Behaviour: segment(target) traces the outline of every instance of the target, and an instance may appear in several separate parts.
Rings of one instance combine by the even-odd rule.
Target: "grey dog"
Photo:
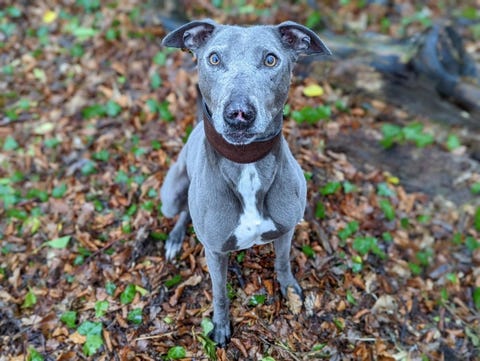
[[[161,189],[162,213],[167,217],[179,217],[166,243],[166,257],[171,260],[180,251],[187,225],[192,221],[196,234],[204,247],[213,289],[213,329],[211,337],[220,346],[224,347],[230,338],[229,301],[226,289],[228,258],[229,252],[245,249],[274,241],[275,269],[282,294],[286,296],[289,286],[301,297],[302,290],[292,273],[290,263],[291,242],[295,226],[303,217],[306,201],[306,184],[303,172],[291,152],[282,134],[283,110],[287,98],[293,65],[300,54],[331,54],[327,47],[313,31],[299,24],[289,21],[273,26],[254,26],[248,27],[221,25],[208,19],[187,23],[169,34],[162,40],[165,46],[188,49],[196,55],[199,78],[199,87],[203,100],[203,118],[191,133],[176,162],[168,172]]]

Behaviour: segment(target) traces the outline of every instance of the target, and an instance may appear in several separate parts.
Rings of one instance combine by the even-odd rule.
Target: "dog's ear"
[[[331,55],[332,53],[319,37],[314,32],[308,28],[292,21],[287,21],[277,25],[277,27],[282,41],[285,46],[295,51],[297,55],[300,54],[316,54]]]
[[[198,21],[192,21],[182,26],[168,34],[162,41],[162,45],[170,47],[182,48],[186,48],[194,51],[202,46],[211,36],[217,25],[213,20],[209,19]]]

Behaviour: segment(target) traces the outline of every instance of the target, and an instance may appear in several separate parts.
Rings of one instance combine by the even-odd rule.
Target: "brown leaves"
[[[172,346],[184,346],[189,359],[207,359],[206,352],[196,337],[201,331],[201,319],[212,317],[210,281],[201,244],[190,229],[183,245],[183,253],[172,265],[163,258],[163,243],[174,222],[161,216],[158,191],[168,168],[177,156],[189,129],[195,122],[196,76],[191,55],[160,49],[157,37],[165,33],[161,26],[143,23],[157,10],[130,0],[119,6],[106,6],[87,12],[78,3],[60,6],[64,14],[47,23],[42,20],[47,11],[60,11],[57,3],[24,6],[22,2],[8,2],[0,24],[16,24],[16,33],[9,38],[1,30],[2,54],[0,88],[9,90],[0,95],[0,164],[0,340],[2,355],[11,360],[26,360],[30,345],[49,358],[65,360],[86,358],[82,350],[87,338],[76,330],[83,321],[101,322],[103,345],[93,357],[100,360],[154,360],[165,357]],[[307,215],[296,231],[292,249],[293,267],[304,290],[304,302],[290,289],[284,301],[274,276],[273,251],[269,246],[247,250],[242,261],[233,253],[230,260],[238,270],[228,278],[234,336],[229,347],[215,351],[218,360],[273,358],[277,360],[344,359],[370,360],[419,359],[424,355],[432,359],[469,359],[478,348],[479,323],[472,293],[480,284],[480,249],[468,249],[479,236],[471,226],[472,208],[455,207],[403,189],[404,182],[415,181],[389,173],[368,163],[359,168],[343,150],[348,145],[357,153],[377,150],[378,129],[386,119],[403,123],[413,117],[382,100],[365,98],[356,89],[342,90],[329,72],[330,63],[321,62],[322,71],[311,73],[307,79],[294,78],[288,102],[291,112],[321,105],[331,108],[331,119],[313,124],[298,124],[286,115],[283,133],[309,179]],[[304,22],[312,13],[306,2],[279,3],[278,7],[256,4],[266,22],[273,23],[289,19]],[[337,13],[356,22],[356,26],[378,27],[373,21],[364,22],[365,11],[350,2]],[[363,255],[353,246],[356,237],[373,236],[386,259],[379,258],[371,249]],[[369,69],[342,63],[332,68],[352,86],[353,72],[362,80]],[[103,106],[112,100],[120,107],[119,113],[87,117],[81,114],[87,106]],[[148,101],[165,102],[176,121],[168,123],[146,106]],[[80,42],[71,32],[72,22],[74,17],[80,26],[98,31],[95,36]],[[258,22],[256,11],[234,17],[207,5],[222,20]],[[67,249],[58,250],[40,246],[49,240],[65,235],[72,236]],[[388,223],[379,205],[382,198],[390,200],[397,217]],[[119,297],[128,285],[138,286],[131,303],[122,304]],[[77,312],[75,327],[68,327],[60,319],[65,311]],[[318,190],[332,180],[341,185],[334,194],[324,195]],[[346,238],[339,234],[351,221],[358,221],[358,230]],[[65,183],[67,192],[57,199],[51,196],[53,188]],[[186,14],[205,14],[193,1],[185,7]],[[104,316],[96,315],[95,304],[99,301],[109,302]],[[37,304],[21,308],[29,291],[37,296]],[[385,182],[395,195],[378,195],[378,185]],[[130,311],[141,309],[141,324],[129,320]],[[264,304],[249,305],[250,296],[265,295]],[[18,148],[5,151],[5,139],[12,136]],[[159,53],[168,58],[169,68],[152,59]],[[388,13],[366,5],[374,18]],[[19,19],[9,16],[10,5],[21,10]],[[167,282],[176,276],[182,277],[178,285],[166,287]],[[340,26],[325,7],[328,24]],[[10,119],[8,111],[14,112],[19,119]],[[415,13],[406,3],[409,16]]]

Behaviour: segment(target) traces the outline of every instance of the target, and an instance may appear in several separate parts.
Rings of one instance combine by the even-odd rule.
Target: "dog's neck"
[[[262,139],[245,145],[235,145],[228,142],[216,131],[212,123],[213,121],[205,103],[203,101],[203,120],[206,137],[211,146],[222,156],[236,163],[252,163],[260,160],[269,154],[275,145],[279,142],[282,133],[281,130],[273,136],[266,139]],[[283,115],[281,111],[277,116],[282,117]]]

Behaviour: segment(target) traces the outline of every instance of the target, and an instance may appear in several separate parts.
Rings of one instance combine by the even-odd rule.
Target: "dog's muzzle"
[[[279,132],[270,137],[256,140],[248,144],[240,144],[238,145],[227,142],[222,135],[217,132],[213,125],[213,121],[211,115],[205,102],[202,102],[203,116],[203,120],[206,137],[211,146],[222,156],[234,162],[243,164],[248,163],[252,163],[260,160],[270,153],[276,144],[280,141],[282,128],[280,128]],[[283,111],[276,116],[283,118]]]

